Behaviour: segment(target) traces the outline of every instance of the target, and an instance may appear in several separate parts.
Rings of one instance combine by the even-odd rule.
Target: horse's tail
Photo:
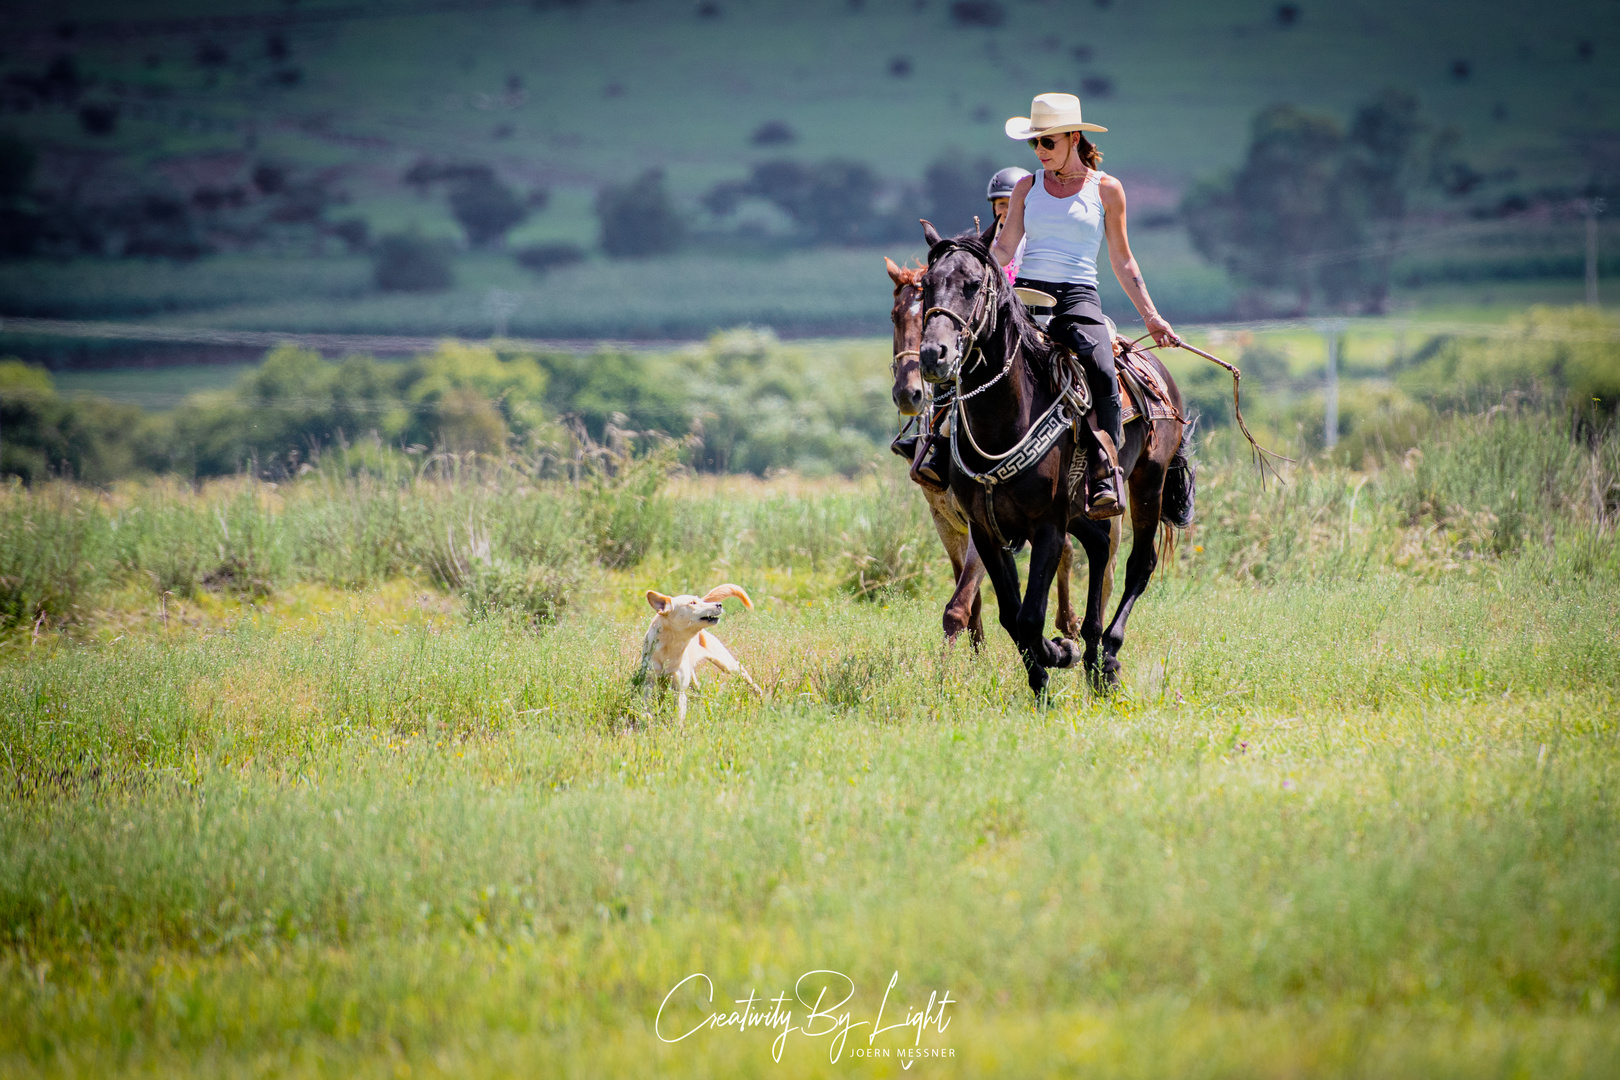
[[[1192,457],[1190,443],[1195,421],[1189,421],[1183,426],[1177,449],[1166,471],[1161,503],[1160,521],[1176,529],[1185,529],[1191,525],[1195,516],[1196,479],[1196,464]]]

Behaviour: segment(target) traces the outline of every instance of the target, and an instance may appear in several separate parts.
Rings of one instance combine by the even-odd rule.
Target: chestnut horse
[[[951,493],[931,487],[917,476],[914,459],[910,476],[923,492],[937,533],[950,559],[956,587],[943,612],[943,628],[947,642],[955,639],[966,628],[975,647],[983,642],[980,587],[986,571],[969,534],[969,525]],[[886,266],[895,290],[890,319],[893,325],[892,398],[901,416],[916,417],[929,406],[930,398],[919,371],[918,350],[922,327],[921,280],[925,267],[902,267],[885,257]],[[1078,637],[1080,628],[1071,601],[1072,548],[1066,535],[1056,577],[1058,592],[1057,627],[1069,637]],[[1104,602],[1111,587],[1111,562],[1104,588]],[[918,443],[917,457],[927,454],[926,443]],[[1119,531],[1116,525],[1113,540],[1117,544]]]
[[[1087,518],[1070,504],[1068,480],[1076,449],[1073,425],[1085,405],[1083,383],[1074,380],[1067,351],[1055,348],[1027,314],[988,249],[994,230],[944,239],[924,221],[930,259],[922,278],[923,328],[918,344],[919,373],[929,383],[954,382],[951,489],[969,519],[971,538],[996,591],[1001,623],[1017,645],[1033,691],[1044,693],[1050,667],[1070,667],[1083,657],[1072,638],[1044,638],[1048,596],[1067,532],[1080,541],[1090,565],[1086,611],[1080,627],[1084,664],[1096,687],[1115,685],[1126,624],[1158,561],[1154,539],[1160,522],[1184,527],[1192,518],[1194,477],[1182,443],[1187,429],[1179,391],[1161,364],[1153,360],[1171,399],[1173,416],[1128,424],[1118,459],[1128,482],[1133,538],[1123,593],[1112,622],[1103,629],[1104,579],[1115,550],[1108,523]],[[1014,552],[1027,541],[1031,547],[1028,588],[1021,594]]]

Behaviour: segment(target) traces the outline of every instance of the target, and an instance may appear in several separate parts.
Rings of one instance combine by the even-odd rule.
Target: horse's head
[[[988,254],[988,246],[994,235],[994,223],[981,235],[965,233],[947,242],[929,222],[923,220],[924,234],[930,246],[929,264],[923,278],[923,321],[919,351],[920,376],[931,384],[955,380],[968,354],[972,353],[996,321],[997,310],[1006,291],[1003,271]]]
[[[892,398],[899,412],[906,416],[916,416],[922,409],[927,394],[919,371],[918,346],[922,323],[921,279],[924,267],[902,267],[885,257],[888,273],[894,284],[894,300],[891,313],[893,328],[893,377]]]

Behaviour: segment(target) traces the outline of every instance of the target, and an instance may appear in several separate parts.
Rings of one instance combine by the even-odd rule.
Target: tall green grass
[[[85,621],[97,592],[132,583],[184,598],[205,590],[263,595],[300,581],[357,589],[406,576],[469,595],[527,597],[517,605],[549,617],[596,571],[634,568],[650,558],[689,582],[701,582],[735,567],[762,566],[839,575],[857,594],[913,594],[948,571],[924,506],[890,462],[877,479],[851,484],[667,481],[680,448],[671,444],[651,457],[587,468],[576,482],[536,479],[533,463],[438,455],[427,460],[337,452],[300,478],[279,485],[240,478],[194,488],[169,482],[131,484],[106,494],[58,483],[0,493],[0,617],[10,626]],[[1417,440],[1363,459],[1371,470],[1352,470],[1320,456],[1288,469],[1282,482],[1264,480],[1226,428],[1204,440],[1197,522],[1178,544],[1166,574],[1286,581],[1352,578],[1390,568],[1428,577],[1476,573],[1528,548],[1572,574],[1612,580],[1618,570],[1612,531],[1620,517],[1620,441],[1610,434],[1576,438],[1567,419],[1530,410],[1427,421]],[[474,600],[479,611],[507,600]]]

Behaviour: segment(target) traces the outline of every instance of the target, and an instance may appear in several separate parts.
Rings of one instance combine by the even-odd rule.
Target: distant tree
[[[1414,194],[1432,187],[1459,196],[1477,183],[1478,175],[1457,156],[1455,132],[1435,130],[1422,116],[1417,99],[1407,91],[1387,90],[1357,108],[1347,133],[1330,117],[1308,114],[1286,105],[1266,109],[1254,120],[1247,157],[1235,174],[1198,184],[1183,202],[1182,211],[1198,251],[1254,285],[1290,290],[1297,295],[1296,311],[1305,312],[1317,295],[1334,304],[1354,301],[1371,314],[1385,309],[1392,265],[1398,252]]]
[[[1333,118],[1305,113],[1291,106],[1281,104],[1262,111],[1253,122],[1247,159],[1232,176],[1199,184],[1187,197],[1182,208],[1197,249],[1206,257],[1223,264],[1234,274],[1257,285],[1288,289],[1297,293],[1299,312],[1308,308],[1319,276],[1312,259],[1344,241],[1344,216],[1338,200],[1338,173],[1345,135]]]
[[[284,167],[263,161],[255,167],[251,175],[252,182],[262,195],[279,194],[287,185],[287,172]]]
[[[760,125],[750,136],[750,143],[759,146],[773,146],[793,143],[798,137],[792,126],[781,120],[770,120]]]
[[[1005,7],[995,0],[956,0],[949,9],[952,20],[960,26],[968,27],[993,28],[1002,25],[1006,17]]]
[[[666,189],[662,169],[650,169],[627,185],[607,185],[599,191],[595,206],[601,229],[601,246],[612,257],[638,257],[672,252],[679,249],[685,238],[685,226]]]
[[[1095,75],[1082,78],[1081,93],[1084,98],[1094,100],[1100,100],[1112,97],[1115,90],[1115,86],[1111,78],[1101,75]]]
[[[952,151],[929,164],[923,176],[924,215],[945,233],[952,234],[968,227],[977,215],[986,226],[993,216],[984,195],[989,181],[998,168],[995,162],[985,157],[969,160],[960,151]]]
[[[85,133],[95,136],[105,136],[113,134],[116,130],[119,118],[119,111],[116,104],[103,102],[84,104],[79,110],[78,115],[81,127]]]
[[[1358,108],[1353,119],[1340,176],[1340,197],[1350,215],[1360,220],[1363,240],[1370,248],[1362,259],[1343,264],[1353,279],[1365,310],[1379,314],[1386,307],[1390,274],[1408,214],[1410,195],[1430,177],[1433,167],[1423,145],[1431,130],[1422,118],[1415,94],[1387,89],[1376,98]]]
[[[809,164],[785,159],[757,164],[747,181],[722,183],[705,194],[702,204],[720,217],[732,213],[743,198],[758,197],[773,203],[794,222],[801,242],[809,244],[860,244],[886,239],[895,234],[896,220],[878,210],[878,200],[884,186],[880,178],[864,163],[835,159]]]
[[[385,291],[419,292],[434,292],[448,290],[454,284],[450,255],[445,244],[427,239],[414,233],[400,233],[382,237],[373,248],[374,279],[377,286]]]
[[[529,209],[513,190],[501,182],[488,170],[458,180],[452,184],[449,197],[451,211],[463,229],[471,246],[477,248],[497,246],[511,229],[528,217]]]

